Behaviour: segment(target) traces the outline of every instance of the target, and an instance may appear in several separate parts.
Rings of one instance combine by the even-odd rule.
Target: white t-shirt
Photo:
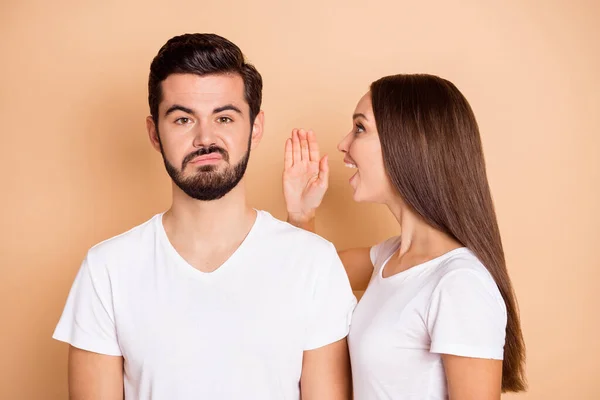
[[[96,245],[88,253],[74,282],[62,316],[53,337],[82,349],[103,354],[124,357],[124,382],[126,399],[242,399],[273,400],[298,399],[303,351],[318,348],[346,337],[356,300],[340,260],[333,245],[320,237],[273,218],[268,212],[258,211],[256,221],[243,243],[225,263],[212,273],[204,273],[189,265],[170,244],[163,227],[161,214],[123,234]]]
[[[464,247],[452,251],[440,257],[386,278],[382,278],[383,267],[400,245],[400,237],[395,237],[371,248],[371,259],[375,268],[369,285],[354,312],[350,333],[348,338],[353,372],[354,395],[356,400],[407,399],[447,399],[447,389],[441,354],[449,354],[475,358],[502,359],[507,319],[505,304],[491,275],[471,251]]]

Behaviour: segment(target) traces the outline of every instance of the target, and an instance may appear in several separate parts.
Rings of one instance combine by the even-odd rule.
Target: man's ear
[[[261,110],[257,115],[254,121],[252,129],[251,149],[254,149],[260,142],[263,136],[264,126],[264,111]]]
[[[151,115],[146,118],[146,127],[149,138],[154,149],[160,152],[161,150],[160,139],[158,135],[158,131],[155,124],[153,119]]]

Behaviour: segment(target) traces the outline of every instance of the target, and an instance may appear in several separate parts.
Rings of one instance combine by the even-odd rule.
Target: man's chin
[[[183,175],[180,171],[179,175],[186,179],[193,179],[199,175],[204,174],[219,174],[222,169],[218,165],[210,164],[208,165],[202,165],[198,166],[190,165],[186,166]]]
[[[219,168],[217,165],[203,165],[196,167],[196,171],[199,172],[203,172],[208,173],[213,172],[217,172]]]

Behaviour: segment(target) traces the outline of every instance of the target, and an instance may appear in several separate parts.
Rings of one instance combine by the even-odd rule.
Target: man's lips
[[[223,159],[223,157],[218,153],[211,153],[209,154],[203,155],[196,157],[189,162],[190,164],[199,165],[214,163],[219,161]]]

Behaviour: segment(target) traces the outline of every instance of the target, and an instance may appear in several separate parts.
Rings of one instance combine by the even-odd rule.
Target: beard
[[[185,193],[192,198],[203,201],[210,201],[219,199],[223,197],[239,184],[245,173],[249,159],[251,143],[251,134],[250,137],[247,151],[238,163],[232,166],[229,162],[229,153],[224,149],[214,145],[207,147],[203,147],[194,152],[187,155],[182,162],[180,171],[166,159],[161,143],[160,147],[166,169],[173,182]],[[186,166],[190,161],[199,156],[206,155],[213,153],[219,153],[226,165],[225,170],[219,171],[219,166],[213,165],[205,165],[196,167],[195,173],[190,176],[184,176],[183,172]]]

